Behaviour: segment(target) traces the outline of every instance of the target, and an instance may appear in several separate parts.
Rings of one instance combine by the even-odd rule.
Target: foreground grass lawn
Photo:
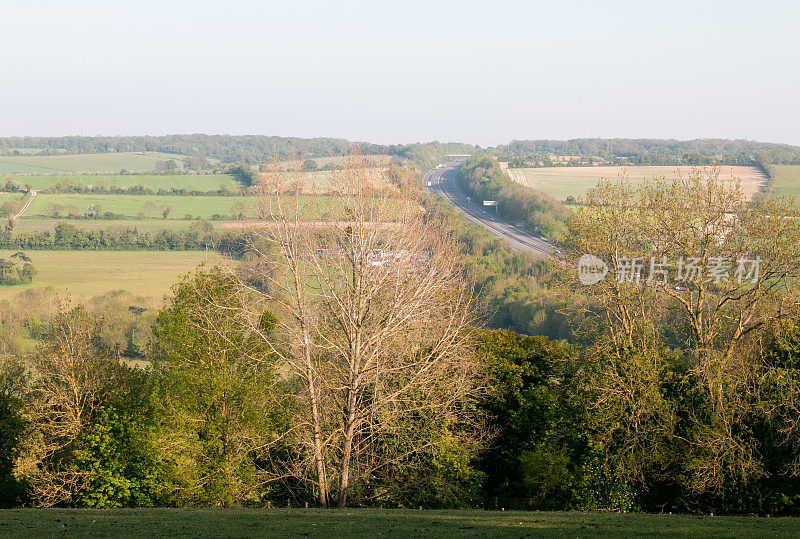
[[[800,535],[800,518],[722,517],[561,512],[515,512],[386,510],[366,509],[339,510],[299,509],[155,509],[109,510],[15,509],[0,511],[0,536],[28,537],[39,536],[81,537],[86,536],[213,537],[345,537],[454,537],[463,536],[496,537],[554,536],[559,537],[596,537],[619,536],[631,537],[684,535],[724,537],[782,537]]]

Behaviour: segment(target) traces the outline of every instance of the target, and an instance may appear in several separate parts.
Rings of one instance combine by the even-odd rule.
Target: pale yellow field
[[[687,166],[657,166],[613,167],[562,167],[507,169],[510,176],[514,181],[546,193],[562,201],[569,196],[581,197],[601,179],[615,179],[625,176],[634,184],[653,179],[675,179],[679,174],[687,177],[693,167]],[[720,167],[720,177],[738,178],[747,197],[751,198],[763,190],[767,179],[760,170],[754,167],[738,166]]]
[[[223,259],[215,252],[177,251],[25,251],[39,273],[31,284],[16,286],[0,286],[0,299],[10,299],[24,289],[52,287],[59,293],[68,293],[77,298],[89,298],[109,291],[123,289],[139,296],[160,298],[169,292],[170,288],[183,275],[205,262],[211,265]],[[0,258],[8,259],[14,251],[0,251]]]

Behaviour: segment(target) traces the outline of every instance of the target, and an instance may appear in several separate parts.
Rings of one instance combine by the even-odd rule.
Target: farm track
[[[13,219],[19,219],[25,212],[29,207],[33,201],[36,197],[38,191],[32,190],[30,192],[30,196],[27,200],[25,204],[16,215],[11,218]]]

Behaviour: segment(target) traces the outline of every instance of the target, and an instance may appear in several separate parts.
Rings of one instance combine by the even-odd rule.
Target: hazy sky
[[[301,137],[328,136],[385,143],[441,140],[493,145],[514,139],[600,137],[694,138],[703,137],[743,138],[800,144],[800,3],[790,0],[779,2],[630,1],[562,2],[505,1],[339,2],[215,0],[172,1],[0,0],[0,135],[125,135],[183,133],[263,134]]]

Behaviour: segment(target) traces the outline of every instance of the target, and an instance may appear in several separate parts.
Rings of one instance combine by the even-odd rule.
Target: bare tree
[[[320,505],[346,505],[350,486],[436,443],[419,426],[441,422],[473,422],[465,404],[478,393],[477,367],[471,346],[471,329],[474,322],[473,299],[464,279],[454,243],[428,222],[412,187],[393,185],[383,170],[386,181],[375,182],[375,169],[359,156],[349,156],[331,181],[333,193],[323,197],[306,197],[302,192],[303,177],[289,178],[285,175],[303,175],[298,166],[285,173],[275,168],[265,174],[256,205],[261,224],[252,230],[252,258],[242,275],[245,283],[268,303],[279,319],[281,341],[276,345],[265,335],[288,376],[298,381],[300,388],[296,395],[300,412],[293,435],[301,459],[291,464],[291,474],[313,483]],[[281,192],[286,184],[295,186],[294,193]],[[253,332],[260,332],[258,323],[252,324]]]
[[[94,345],[97,329],[96,323],[81,309],[72,309],[65,304],[56,320],[48,345],[32,359],[33,400],[28,415],[31,432],[25,437],[27,445],[17,466],[17,473],[31,483],[33,503],[38,506],[49,506],[72,501],[85,482],[87,476],[72,465],[73,451],[81,446],[104,394],[102,371],[105,360],[99,356]]]

